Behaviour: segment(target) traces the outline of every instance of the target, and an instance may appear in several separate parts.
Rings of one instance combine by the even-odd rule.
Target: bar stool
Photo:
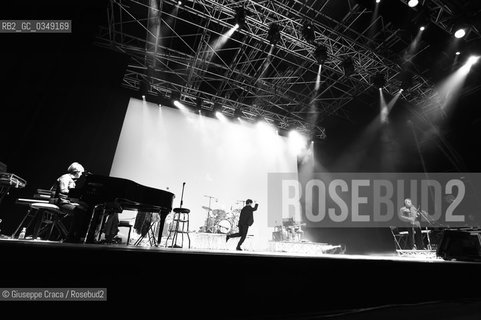
[[[184,234],[187,235],[188,243],[188,248],[190,248],[189,221],[189,216],[190,210],[186,208],[174,208],[173,211],[174,213],[172,222],[166,242],[166,247],[177,248],[183,248],[184,238]],[[179,246],[177,245],[177,241],[179,233],[181,236],[181,245]],[[171,246],[168,245],[170,238],[171,240]]]

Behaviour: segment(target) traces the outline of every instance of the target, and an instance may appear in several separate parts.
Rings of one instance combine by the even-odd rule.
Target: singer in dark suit
[[[254,206],[252,199],[247,199],[246,204],[241,211],[238,224],[239,232],[234,234],[228,235],[226,237],[226,243],[230,238],[241,237],[237,245],[236,250],[242,251],[241,246],[246,239],[249,227],[253,224],[254,220],[253,216],[253,212],[259,208],[257,202]]]

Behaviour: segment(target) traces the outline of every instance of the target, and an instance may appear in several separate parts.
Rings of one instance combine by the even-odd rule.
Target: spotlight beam
[[[462,90],[465,81],[472,67],[479,59],[479,57],[472,56],[459,68],[438,85],[435,89],[436,92],[441,99],[441,109],[444,111],[455,102]]]
[[[163,28],[161,26],[162,22],[166,25],[172,30],[171,26],[174,20],[177,16],[178,10],[178,6],[175,6],[169,14],[165,13],[169,18],[165,21],[160,18],[160,14],[162,7],[162,2],[158,2],[154,0],[150,0],[149,7],[147,25],[148,32],[146,34],[146,43],[145,47],[146,51],[146,57],[147,63],[152,70],[155,70],[157,63],[156,57],[160,48],[162,47],[161,40],[168,34],[168,30],[163,35],[162,32]],[[147,76],[151,78],[152,74],[149,74],[150,70],[147,70]]]
[[[318,72],[316,78],[315,90],[315,94],[317,94],[318,90],[320,89],[321,77],[322,64],[320,64],[319,67]]]
[[[423,30],[419,29],[415,38],[409,46],[404,55],[404,61],[407,62],[411,61],[413,59],[418,48],[422,33],[423,33]]]
[[[376,2],[373,14],[371,18],[371,20],[370,24],[363,33],[367,30],[369,30],[369,38],[372,39],[373,39],[375,34],[376,34],[377,28],[377,23],[380,18],[379,15],[379,4],[380,3]]]
[[[388,112],[392,112],[391,111],[397,101],[401,95],[402,94],[402,90],[399,90],[393,98],[388,104],[387,106]]]
[[[169,34],[170,33],[174,34],[177,38],[185,44],[188,49],[190,49],[190,53],[195,54],[195,50],[191,48],[190,44],[185,41],[175,30],[172,26],[174,19],[177,19],[178,8],[177,6],[173,9],[171,14],[165,14],[169,17],[166,21],[165,19],[162,20],[166,26],[169,30],[166,30],[163,34],[164,36]],[[169,24],[170,20],[172,23]]]
[[[209,44],[209,49],[206,54],[206,63],[210,63],[212,59],[214,54],[227,66],[227,65],[217,53],[218,50],[222,48],[232,35],[239,27],[237,23],[235,26],[230,29],[225,33],[218,38],[210,45]]]
[[[383,94],[383,90],[381,89],[379,89],[380,103],[380,120],[381,124],[384,124],[388,122],[388,116],[389,110]]]

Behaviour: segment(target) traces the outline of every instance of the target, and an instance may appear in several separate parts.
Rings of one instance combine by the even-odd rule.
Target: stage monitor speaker
[[[438,257],[440,257],[446,260],[475,261],[481,261],[481,230],[477,229],[446,229],[444,232],[436,253]]]

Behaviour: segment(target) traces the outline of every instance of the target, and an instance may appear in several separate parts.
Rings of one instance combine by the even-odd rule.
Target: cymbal
[[[213,210],[211,208],[204,206],[201,207],[204,209],[209,211]]]

